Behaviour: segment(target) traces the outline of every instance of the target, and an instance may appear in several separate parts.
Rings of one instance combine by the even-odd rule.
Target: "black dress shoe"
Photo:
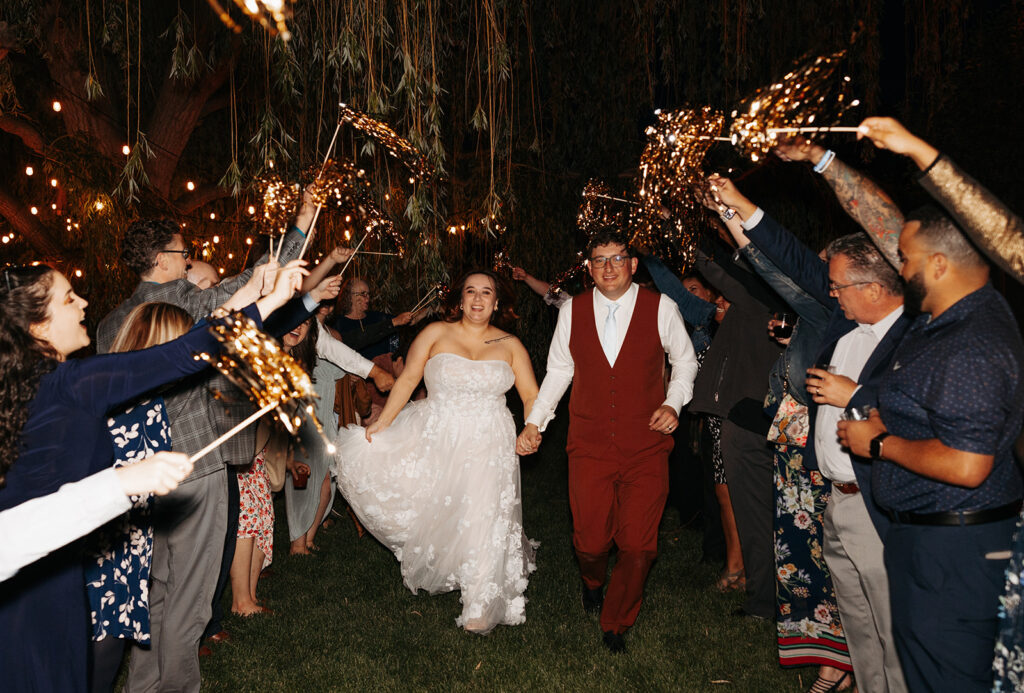
[[[602,638],[604,646],[611,652],[616,654],[625,652],[626,648],[623,634],[620,634],[609,631],[605,631]]]
[[[599,615],[602,608],[604,595],[602,587],[591,589],[587,588],[584,583],[582,591],[582,603],[584,611],[590,615]]]

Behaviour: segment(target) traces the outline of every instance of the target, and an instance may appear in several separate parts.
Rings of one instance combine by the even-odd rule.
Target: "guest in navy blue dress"
[[[193,358],[193,352],[217,350],[218,344],[207,330],[194,330],[181,338],[149,350],[71,360],[66,358],[91,342],[82,323],[87,302],[76,294],[64,275],[44,265],[0,270],[0,407],[0,511],[51,492],[110,466],[114,458],[113,444],[106,425],[108,411],[136,400],[155,388],[204,368],[206,364]],[[72,544],[29,566],[3,585],[0,601],[0,666],[7,691],[87,691],[87,652],[89,616],[79,544]],[[296,264],[278,274],[274,292],[244,311],[261,325],[261,317],[283,303],[300,283],[302,270]],[[229,302],[232,308],[258,298],[263,280],[262,272]]]

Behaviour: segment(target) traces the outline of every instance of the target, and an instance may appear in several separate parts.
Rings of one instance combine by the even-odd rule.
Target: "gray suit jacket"
[[[256,411],[246,396],[228,380],[210,368],[179,383],[163,394],[170,425],[173,450],[192,455]],[[166,302],[182,308],[196,320],[203,318],[233,295],[252,276],[252,268],[225,280],[216,286],[202,290],[184,279],[164,283],[140,282],[133,294],[99,322],[96,347],[101,354],[107,351],[126,317],[135,306],[147,302]],[[188,480],[217,472],[226,464],[238,465],[249,464],[255,453],[255,423],[197,462]],[[292,232],[285,237],[280,259],[281,265],[297,257],[304,239],[300,233]],[[257,264],[268,261],[265,255]]]

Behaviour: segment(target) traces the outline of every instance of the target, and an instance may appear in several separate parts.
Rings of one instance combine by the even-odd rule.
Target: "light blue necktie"
[[[617,327],[615,313],[620,306],[615,303],[608,304],[608,314],[605,321],[602,339],[602,346],[609,364],[613,364],[616,353]]]

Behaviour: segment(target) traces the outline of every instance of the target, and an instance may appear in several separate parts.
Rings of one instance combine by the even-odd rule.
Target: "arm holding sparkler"
[[[326,278],[334,267],[340,264],[347,262],[355,253],[354,249],[341,246],[337,246],[318,264],[312,269],[303,284],[303,290],[309,292]]]
[[[922,172],[919,182],[950,214],[961,227],[991,260],[1019,281],[1024,281],[1024,227],[1020,217],[1007,208],[998,198],[931,145],[908,131],[894,118],[867,118],[861,125],[861,135],[868,137],[876,146],[910,157]]]
[[[550,290],[550,284],[539,279],[533,276],[520,267],[512,267],[512,279],[519,281],[523,281],[529,288],[542,297],[546,295]]]
[[[800,241],[790,232],[749,200],[737,189],[732,181],[720,176],[712,176],[711,180],[722,202],[738,212],[737,217],[742,218],[742,235],[772,262],[781,272],[787,276],[805,292],[823,305],[832,305],[829,289],[828,266],[823,263],[815,252]],[[738,233],[733,225],[728,227],[734,235]]]
[[[801,137],[796,137],[780,144],[772,150],[783,161],[806,161],[812,164],[835,192],[837,198],[843,208],[868,234],[887,260],[897,269],[902,265],[898,257],[898,240],[903,224],[903,215],[891,198],[870,178],[836,158],[833,152]]]

